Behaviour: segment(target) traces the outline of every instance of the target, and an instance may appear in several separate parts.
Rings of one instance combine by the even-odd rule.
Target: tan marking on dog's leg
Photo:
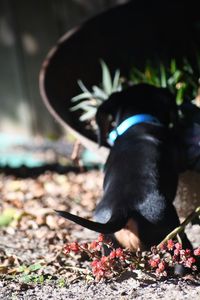
[[[142,244],[139,238],[138,230],[138,226],[136,222],[132,219],[129,219],[129,220],[126,225],[127,226],[114,234],[117,240],[120,244],[121,246],[125,248],[129,248],[132,251],[137,251],[137,250],[142,248]]]

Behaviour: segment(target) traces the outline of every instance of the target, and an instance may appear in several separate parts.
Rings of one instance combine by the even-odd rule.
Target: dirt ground
[[[101,171],[92,170],[84,173],[75,173],[59,174],[55,172],[44,172],[31,177],[23,178],[2,174],[0,176],[0,295],[0,299],[82,299],[182,299],[200,299],[200,283],[199,276],[195,277],[189,275],[183,278],[166,278],[159,280],[152,274],[146,274],[140,271],[128,272],[117,279],[99,283],[85,281],[85,276],[76,273],[76,267],[87,267],[87,261],[77,261],[72,258],[67,258],[63,253],[63,245],[69,241],[92,241],[97,235],[56,215],[54,209],[67,210],[85,217],[90,217],[95,205],[101,194],[103,176]],[[189,225],[187,229],[188,236],[195,247],[200,246],[200,225]]]

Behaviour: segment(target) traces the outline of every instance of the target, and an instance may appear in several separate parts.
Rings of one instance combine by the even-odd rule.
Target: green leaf
[[[112,81],[110,72],[107,65],[106,64],[103,60],[100,60],[102,71],[102,83],[103,89],[107,95],[110,95],[112,92]]]
[[[139,70],[135,68],[133,68],[132,71],[133,80],[134,82],[134,78],[137,82],[141,81],[142,82],[146,82],[147,80],[145,74]]]
[[[10,225],[11,222],[15,219],[16,215],[16,210],[9,208],[8,208],[4,210],[0,216],[0,227],[2,227]]]
[[[31,273],[32,272],[33,272],[41,269],[42,267],[43,266],[39,263],[34,263],[36,264],[33,264],[28,267]]]
[[[85,100],[87,101],[84,101],[76,105],[69,109],[72,111],[75,111],[79,109],[88,110],[92,107],[94,107],[94,104],[93,106],[90,100]]]
[[[192,67],[188,61],[187,58],[184,58],[183,61],[183,70],[184,70],[190,74],[193,75],[194,72]]]
[[[44,276],[45,275],[40,275],[38,276],[34,276],[33,279],[35,280],[32,280],[36,283],[38,283],[43,284],[45,279]]]
[[[179,70],[176,70],[172,76],[168,79],[168,84],[170,85],[174,84],[172,85],[176,85],[181,78],[182,74],[183,73]]]
[[[161,87],[166,88],[167,86],[167,79],[165,78],[167,78],[166,74],[166,70],[163,64],[160,64],[160,71],[161,77],[160,84],[161,82]]]
[[[186,58],[180,68],[177,67],[177,63],[175,59],[171,59],[168,69],[164,64],[160,63],[159,65],[153,66],[151,62],[147,62],[144,72],[136,68],[132,68],[130,74],[130,79],[133,84],[141,83],[145,83],[160,87],[168,88],[176,97],[177,104],[179,105],[183,102],[186,97],[191,99],[195,97],[197,93],[198,85],[198,78],[199,74],[195,74],[195,73],[191,65]],[[106,100],[111,93],[122,90],[122,85],[120,81],[120,71],[116,69],[114,76],[113,81],[108,67],[105,62],[101,59],[102,76],[102,80],[101,87],[94,85],[91,92],[88,90],[81,80],[78,81],[79,88],[84,92],[72,98],[72,102],[80,101],[81,102],[71,108],[72,112],[78,109],[83,109],[83,113],[80,119],[82,121],[91,120],[94,116],[99,105],[105,100]],[[199,69],[200,72],[200,56],[198,56]],[[128,80],[126,84],[129,84]]]
[[[96,99],[97,98],[105,100],[109,97],[108,96],[103,90],[96,86],[93,86],[92,88],[94,93],[93,93]]]
[[[32,275],[26,274],[27,275],[23,275],[21,278],[22,282],[26,283],[30,283],[31,282],[33,278]]]
[[[78,80],[77,82],[81,90],[85,93],[90,93],[90,92],[83,83],[82,80]]]
[[[22,273],[24,273],[27,269],[28,268],[24,265],[20,266],[19,266],[17,270],[17,272]]]
[[[170,70],[172,74],[176,72],[177,68],[176,64],[176,60],[174,59],[172,59],[171,62],[170,66]]]
[[[91,119],[95,116],[96,110],[96,108],[91,108],[88,112],[84,113],[80,118],[80,121],[85,121]]]
[[[122,88],[120,82],[120,70],[116,70],[113,81],[112,92],[120,91]]]
[[[184,95],[184,91],[186,87],[183,83],[183,86],[178,89],[176,97],[176,101],[177,105],[181,105],[183,102]]]
[[[83,93],[82,93],[72,98],[71,101],[74,102],[85,99],[91,98],[94,96],[89,92],[85,92]]]
[[[60,287],[64,287],[66,283],[65,278],[60,278],[58,281],[58,286]]]

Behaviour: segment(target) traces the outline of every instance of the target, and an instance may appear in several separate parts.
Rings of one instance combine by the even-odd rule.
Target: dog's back
[[[95,217],[98,222],[106,223],[111,219],[124,217],[128,223],[131,218],[136,222],[139,239],[141,240],[141,245],[149,246],[160,242],[164,236],[179,224],[175,210],[172,204],[176,193],[178,178],[178,170],[176,149],[173,145],[172,137],[169,130],[160,126],[153,126],[149,124],[141,124],[133,127],[125,134],[118,138],[110,154],[105,167],[104,195],[96,210]]]

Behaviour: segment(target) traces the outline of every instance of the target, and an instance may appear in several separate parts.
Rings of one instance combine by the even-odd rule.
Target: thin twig
[[[71,156],[71,158],[75,165],[76,166],[80,167],[81,169],[83,168],[83,164],[80,157],[80,153],[82,148],[81,143],[77,140],[74,145],[73,150]]]
[[[160,248],[160,246],[164,243],[166,243],[169,239],[173,239],[176,235],[181,233],[185,228],[195,217],[200,216],[200,206],[198,207],[183,221],[179,227],[177,227],[165,237],[157,247]]]

